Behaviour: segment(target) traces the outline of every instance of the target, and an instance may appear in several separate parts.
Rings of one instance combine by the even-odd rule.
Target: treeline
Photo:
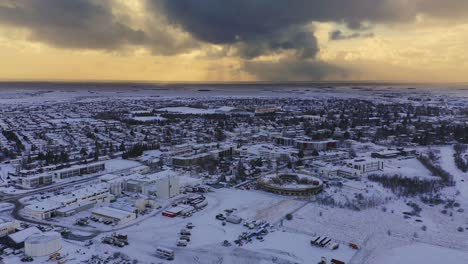
[[[63,151],[58,154],[53,153],[52,151],[48,151],[47,153],[40,152],[37,157],[37,160],[44,161],[47,163],[45,164],[52,164],[65,163],[70,161],[69,158],[69,154],[64,151]]]
[[[15,132],[11,131],[2,130],[3,137],[4,136],[10,141],[14,141],[19,149],[23,151],[25,150],[25,148],[21,141],[18,137]]]
[[[454,184],[453,180],[453,176],[448,172],[442,169],[439,165],[435,165],[431,160],[429,157],[423,156],[419,156],[418,159],[433,175],[438,177],[440,178],[442,183],[446,185],[452,185]]]
[[[438,181],[430,180],[424,180],[417,178],[407,178],[396,175],[391,176],[387,175],[370,175],[368,178],[369,180],[380,183],[386,188],[390,189],[394,193],[399,196],[415,196],[420,194],[436,192],[440,189],[440,185]]]
[[[463,156],[464,156],[465,153],[467,149],[467,145],[457,144],[453,146],[455,151],[454,156],[454,161],[457,167],[462,171],[466,173],[467,171],[468,173],[468,163]]]
[[[161,148],[159,144],[135,144],[128,150],[123,153],[122,156],[123,159],[135,158],[140,156],[144,154],[142,153],[147,150],[153,150]]]

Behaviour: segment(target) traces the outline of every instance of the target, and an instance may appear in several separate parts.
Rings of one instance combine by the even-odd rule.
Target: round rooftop
[[[61,239],[61,235],[59,233],[51,231],[51,232],[40,233],[34,234],[28,237],[25,241],[25,243],[32,244],[40,244],[49,242],[54,240]]]
[[[271,174],[261,177],[258,181],[259,187],[267,191],[275,193],[284,195],[303,196],[309,196],[314,195],[318,193],[322,190],[323,186],[323,181],[313,176],[307,174],[301,173],[288,172],[288,173]]]

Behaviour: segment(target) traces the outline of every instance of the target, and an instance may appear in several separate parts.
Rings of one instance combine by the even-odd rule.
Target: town
[[[399,263],[399,258],[410,259],[413,251],[431,251],[433,255],[444,256],[440,264],[467,258],[468,204],[468,98],[436,91],[422,92],[415,98],[413,88],[389,89],[351,86],[334,89],[321,87],[264,88],[252,87],[240,89],[239,95],[223,94],[223,87],[152,88],[138,85],[129,90],[106,91],[97,89],[73,90],[47,89],[25,90],[20,98],[2,97],[0,107],[0,230],[1,258],[4,263],[32,262],[45,263]],[[257,90],[253,97],[248,89]],[[61,97],[66,92],[72,96]]]

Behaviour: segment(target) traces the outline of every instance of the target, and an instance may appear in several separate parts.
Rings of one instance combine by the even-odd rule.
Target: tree
[[[60,154],[60,159],[62,163],[64,163],[69,162],[69,158],[68,153],[67,153],[64,151],[63,150]]]
[[[239,161],[237,167],[237,173],[236,177],[238,181],[245,181],[246,179],[245,167],[244,166],[242,162],[243,161]]]
[[[343,135],[344,139],[350,139],[350,134],[347,130]]]
[[[226,137],[226,136],[223,131],[220,127],[217,127],[215,131],[215,137],[217,141],[224,141]]]
[[[119,147],[119,151],[125,151],[126,150],[125,146],[126,145],[122,142],[120,146]]]
[[[303,150],[301,148],[298,153],[298,157],[301,159],[303,159],[305,155]]]

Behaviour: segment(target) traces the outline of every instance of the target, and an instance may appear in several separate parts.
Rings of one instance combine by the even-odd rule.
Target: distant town
[[[424,92],[419,88],[388,89],[364,86],[330,87],[249,87],[225,94],[222,87],[154,88],[137,87],[112,91],[93,89],[26,89],[15,94],[4,91],[0,100],[0,231],[1,257],[5,263],[31,262],[38,263],[227,263],[330,263],[387,263],[389,255],[407,256],[416,251],[432,251],[450,255],[460,254],[460,249],[467,248],[468,208],[468,97],[447,94],[441,90]]]

